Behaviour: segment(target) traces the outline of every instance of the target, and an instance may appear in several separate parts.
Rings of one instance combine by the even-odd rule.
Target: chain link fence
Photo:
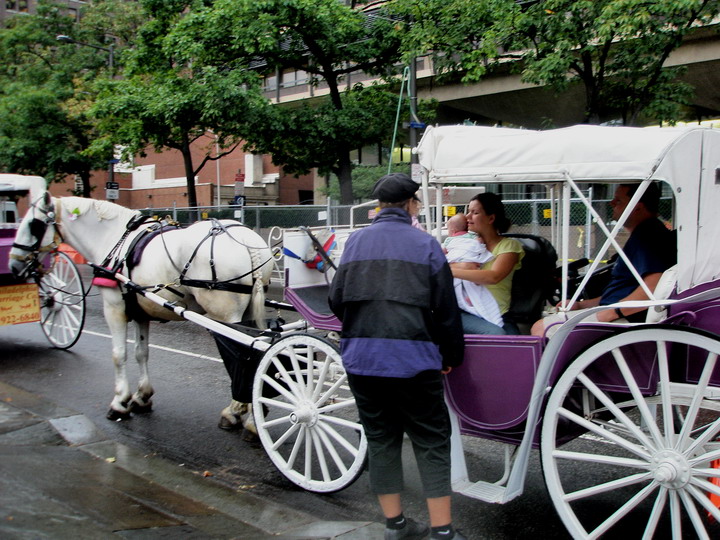
[[[184,207],[146,208],[141,211],[146,215],[162,217],[168,216],[179,223],[186,225],[202,219],[235,219],[252,228],[272,246],[278,246],[281,236],[277,231],[304,226],[309,228],[358,226],[369,224],[373,219],[375,207],[371,205],[357,207],[340,205],[303,205],[279,206],[219,206],[191,208]],[[552,210],[551,199],[534,199],[505,200],[506,213],[513,225],[509,232],[542,236],[555,244],[556,240],[551,226]],[[580,199],[572,199],[570,203],[570,259],[591,258],[605,240],[599,225]],[[607,225],[613,217],[608,198],[593,200],[589,191],[587,195],[599,219]],[[670,222],[672,211],[672,197],[661,199],[660,211],[661,219]],[[619,240],[622,245],[626,239],[622,235]],[[465,211],[463,207],[457,207],[457,211]],[[614,254],[612,249],[607,256]]]

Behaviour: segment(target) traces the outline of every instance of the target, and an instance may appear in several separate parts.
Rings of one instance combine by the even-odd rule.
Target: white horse
[[[18,229],[10,263],[12,273],[22,275],[26,260],[36,251],[45,249],[59,240],[69,244],[89,261],[111,266],[124,261],[122,273],[140,286],[149,287],[160,296],[221,322],[240,322],[248,309],[259,327],[264,326],[265,288],[269,283],[272,269],[271,252],[264,240],[252,230],[234,221],[228,220],[199,222],[185,229],[171,228],[151,238],[135,266],[128,272],[128,250],[134,238],[159,224],[147,221],[132,231],[128,225],[139,220],[141,213],[109,202],[75,197],[53,198],[45,191],[31,206]],[[173,312],[138,295],[134,295],[141,310],[135,313],[129,311],[122,288],[111,283],[100,288],[104,303],[104,315],[112,336],[112,357],[115,368],[115,393],[107,417],[113,420],[127,418],[130,412],[146,412],[151,411],[153,390],[148,373],[148,345],[149,319],[180,320]],[[220,428],[231,429],[242,425],[250,431],[255,432],[250,405],[233,400],[221,413]],[[131,318],[136,325],[135,357],[141,370],[137,391],[131,394],[126,371],[126,347],[128,323]],[[216,288],[208,288],[208,283],[221,284]],[[195,280],[190,287],[185,280]]]

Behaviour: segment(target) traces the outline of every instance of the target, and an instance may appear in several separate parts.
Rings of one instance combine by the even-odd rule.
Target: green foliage
[[[717,1],[695,0],[648,2],[641,0],[547,0],[530,6],[517,20],[515,47],[523,50],[524,80],[539,84],[549,84],[560,92],[577,80],[586,88],[586,120],[595,123],[619,112],[626,124],[635,124],[643,111],[662,121],[672,121],[680,116],[681,106],[687,103],[691,95],[691,88],[677,80],[682,70],[663,68],[663,64],[695,24],[709,22],[717,14],[720,5]]]
[[[397,98],[380,85],[355,85],[347,89],[347,79],[356,73],[386,77],[397,73],[396,63],[399,59],[399,34],[393,22],[383,17],[369,18],[336,0],[219,0],[204,7],[197,6],[166,36],[165,45],[177,60],[195,66],[211,66],[223,71],[248,70],[260,77],[286,70],[302,70],[310,77],[319,97],[299,105],[279,105],[254,116],[242,135],[254,151],[271,154],[275,162],[291,173],[303,173],[317,166],[323,173],[331,171],[340,178],[343,202],[352,200],[350,151],[379,140],[391,133],[394,116],[393,102]]]
[[[320,174],[337,173],[338,160],[337,149],[341,148],[347,151],[379,141],[392,132],[397,96],[378,86],[365,87],[359,85],[341,95],[341,107],[337,108],[328,99],[314,105],[306,103],[294,108],[273,107],[262,121],[271,125],[270,129],[259,126],[257,132],[247,136],[256,151],[272,154],[274,162],[282,165],[286,172],[297,174],[307,173],[313,167],[318,167]]]
[[[391,10],[413,21],[404,44],[406,55],[419,55],[431,51],[437,66],[444,73],[456,74],[464,82],[474,82],[486,75],[488,71],[511,60],[526,82],[550,86],[560,93],[572,85],[583,85],[586,98],[586,122],[596,123],[605,119],[621,116],[626,124],[636,124],[643,113],[657,120],[671,122],[678,118],[691,95],[691,88],[678,80],[683,70],[662,67],[664,62],[693,28],[711,22],[720,12],[720,2],[716,0],[669,0],[649,2],[645,0],[543,0],[521,3],[511,0],[393,0]]]
[[[93,124],[86,114],[87,99],[80,89],[86,90],[97,73],[98,65],[97,59],[78,54],[74,47],[58,46],[55,36],[72,32],[73,20],[61,14],[60,7],[51,2],[40,2],[37,14],[23,14],[7,19],[5,27],[0,29],[0,171],[40,175],[56,181],[69,174],[77,174],[87,181],[91,169],[99,165],[98,161],[84,154],[93,133]],[[85,193],[89,194],[89,185],[85,185]],[[105,63],[101,58],[99,65],[104,67]]]
[[[215,143],[221,148],[220,156],[229,153],[239,144],[241,135],[248,130],[247,126],[258,124],[252,117],[264,114],[267,104],[260,94],[257,76],[246,70],[222,69],[216,66],[198,64],[167,46],[167,35],[195,8],[201,9],[203,2],[158,2],[144,1],[143,5],[147,11],[145,21],[138,30],[133,49],[128,51],[124,58],[126,63],[125,78],[105,81],[92,112],[99,120],[104,136],[95,142],[94,147],[98,153],[115,144],[123,145],[126,157],[143,153],[150,146],[159,151],[168,148],[179,150],[183,156],[190,206],[196,206],[194,179],[198,172],[212,159],[216,159]],[[206,134],[210,130],[217,136],[203,151],[199,164],[193,161],[191,144]]]
[[[377,180],[384,175],[388,173],[388,167],[384,165],[382,166],[357,166],[353,168],[352,175],[353,197],[355,201],[359,201],[371,199],[371,192]],[[337,177],[331,176],[327,190],[327,194],[333,201],[338,201],[340,194],[340,188]],[[406,162],[392,165],[391,172],[402,172],[410,175],[410,166]]]
[[[431,54],[435,69],[442,75],[460,73],[464,83],[477,81],[487,73],[488,62],[498,57],[502,50],[504,43],[509,39],[508,32],[519,10],[517,3],[513,0],[395,0],[387,6],[391,12],[409,22],[405,24],[403,47],[406,59]]]

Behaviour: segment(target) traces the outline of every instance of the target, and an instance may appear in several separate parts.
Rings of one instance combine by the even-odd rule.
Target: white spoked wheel
[[[347,378],[338,349],[327,340],[306,334],[284,337],[266,351],[258,367],[253,390],[253,408],[257,430],[264,448],[274,464],[291,482],[311,492],[326,493],[338,491],[350,485],[362,473],[367,451],[367,441],[359,421],[355,402],[347,383]]]
[[[80,337],[84,323],[85,315],[85,294],[81,277],[76,266],[67,254],[58,251],[48,255],[43,262],[45,268],[38,281],[39,289],[41,317],[41,327],[46,336],[53,346],[60,349],[67,349],[74,345]]]
[[[566,370],[552,390],[544,417],[541,435],[542,462],[546,483],[554,504],[566,527],[575,538],[595,538],[613,532],[624,537],[720,538],[720,530],[720,452],[720,365],[717,361],[720,347],[717,336],[701,331],[665,326],[654,326],[625,331],[602,340],[581,353]]]

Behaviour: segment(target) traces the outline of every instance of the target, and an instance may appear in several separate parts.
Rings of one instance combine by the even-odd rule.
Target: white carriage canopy
[[[47,188],[47,183],[44,178],[37,176],[27,176],[16,174],[0,174],[0,195],[12,192],[29,192],[33,200],[42,193]]]
[[[720,278],[720,164],[720,132],[709,128],[637,128],[582,125],[545,131],[469,126],[455,126],[428,128],[418,146],[419,162],[426,171],[422,179],[430,185],[473,183],[563,183],[568,181],[605,183],[656,180],[667,182],[675,196],[675,225],[678,235],[678,288],[680,292],[695,286]]]

